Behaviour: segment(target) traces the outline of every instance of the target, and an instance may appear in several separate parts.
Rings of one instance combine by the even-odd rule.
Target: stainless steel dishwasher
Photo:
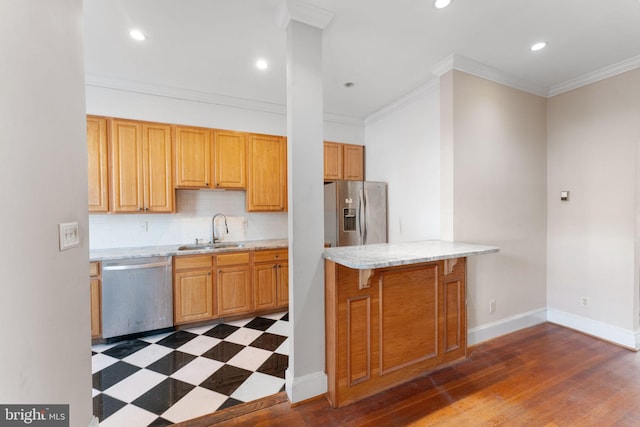
[[[171,282],[172,278],[171,257],[149,257],[103,261],[102,286],[102,335],[104,339],[164,329],[173,327],[173,303]]]

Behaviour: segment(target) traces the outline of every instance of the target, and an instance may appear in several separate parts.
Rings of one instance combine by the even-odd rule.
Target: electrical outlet
[[[494,313],[496,309],[496,301],[495,299],[491,299],[489,302],[489,313]]]
[[[79,233],[78,222],[72,222],[68,223],[59,223],[59,245],[60,251],[74,247],[79,246]]]
[[[589,299],[586,297],[581,297],[580,299],[580,303],[581,307],[585,308],[589,308]]]
[[[139,231],[143,232],[147,232],[148,230],[148,222],[145,220],[140,220],[139,223]]]

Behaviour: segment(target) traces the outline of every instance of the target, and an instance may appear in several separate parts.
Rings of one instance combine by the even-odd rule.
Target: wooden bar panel
[[[464,291],[461,280],[449,281],[444,283],[444,351],[447,352],[461,348],[463,345],[461,337],[461,330],[462,314],[460,308],[465,306],[462,300]]]
[[[370,379],[371,373],[371,334],[370,311],[371,300],[370,296],[361,296],[348,299],[347,305],[347,328],[348,332],[347,341],[347,376],[351,386]]]
[[[381,375],[400,369],[404,367],[436,356],[438,345],[438,312],[437,308],[438,294],[438,267],[436,263],[426,267],[407,269],[391,269],[380,274],[380,371]]]

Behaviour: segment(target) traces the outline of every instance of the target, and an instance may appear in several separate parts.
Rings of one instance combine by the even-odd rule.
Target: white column
[[[332,19],[333,13],[296,1],[286,1],[283,5],[283,24],[287,33],[287,121],[288,153],[288,196],[289,270],[289,315],[292,328],[290,343],[289,367],[286,373],[286,390],[291,402],[299,402],[326,392],[324,324],[324,271],[323,248],[324,241],[323,186],[323,95],[322,72],[322,30]]]

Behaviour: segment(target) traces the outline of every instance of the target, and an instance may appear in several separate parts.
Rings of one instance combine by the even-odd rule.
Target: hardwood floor
[[[250,403],[182,424],[186,427],[200,427],[213,425],[248,426],[459,426],[640,426],[640,354],[553,324],[545,323],[472,347],[466,360],[413,381],[340,409],[332,409],[324,397],[292,408],[284,392],[259,402]]]

